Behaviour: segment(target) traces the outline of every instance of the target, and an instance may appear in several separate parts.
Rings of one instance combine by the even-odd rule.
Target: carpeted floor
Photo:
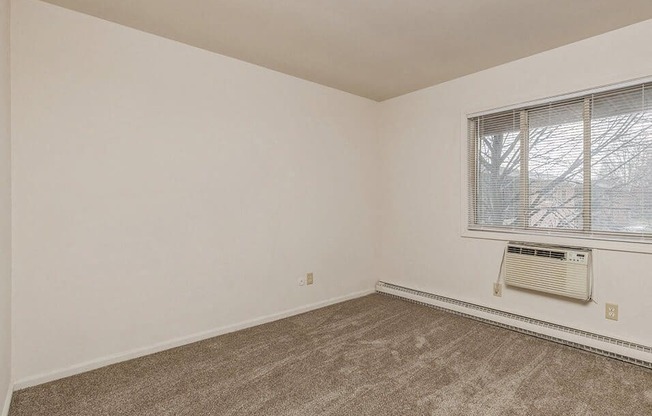
[[[352,415],[624,415],[633,416],[652,415],[652,371],[642,368],[382,295],[372,295],[289,318],[16,392],[13,398],[10,416],[59,416],[130,415],[146,416],[189,415]]]

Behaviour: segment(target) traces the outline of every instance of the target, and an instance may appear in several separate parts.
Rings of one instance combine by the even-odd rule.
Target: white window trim
[[[463,111],[461,115],[460,130],[462,136],[460,149],[461,173],[460,235],[464,238],[507,241],[518,241],[532,243],[584,247],[614,251],[620,251],[636,253],[652,253],[652,241],[648,239],[637,241],[635,237],[626,240],[615,237],[593,235],[581,235],[576,236],[560,235],[552,231],[547,233],[539,230],[535,233],[524,230],[470,230],[468,222],[469,197],[468,186],[468,161],[468,118],[542,104],[552,101],[564,100],[644,83],[652,81],[652,76],[611,84],[561,95],[552,96],[492,109],[479,111]]]

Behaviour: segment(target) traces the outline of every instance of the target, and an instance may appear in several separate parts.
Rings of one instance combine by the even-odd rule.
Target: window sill
[[[606,238],[594,237],[572,237],[556,235],[536,234],[525,232],[520,233],[511,230],[505,232],[490,230],[483,231],[475,230],[469,230],[464,226],[461,235],[464,238],[482,239],[506,241],[514,241],[538,244],[546,244],[577,247],[583,247],[602,250],[652,254],[652,241],[634,241],[612,240]]]

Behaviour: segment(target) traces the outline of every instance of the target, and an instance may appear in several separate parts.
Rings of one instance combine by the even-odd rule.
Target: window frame
[[[585,226],[582,230],[528,229],[512,229],[486,226],[481,228],[472,226],[471,197],[477,186],[470,186],[470,181],[476,181],[470,168],[468,127],[470,119],[481,116],[539,106],[551,103],[581,98],[586,96],[639,85],[652,82],[652,76],[631,80],[573,92],[566,94],[542,98],[487,110],[471,112],[463,112],[461,116],[461,131],[463,139],[461,144],[462,176],[461,187],[462,191],[460,233],[461,237],[504,241],[515,240],[530,243],[535,243],[585,247],[609,250],[642,253],[652,253],[652,237],[645,237],[634,234],[630,235],[601,233],[590,234],[585,231],[587,223],[591,221],[591,204],[583,204]],[[591,140],[584,137],[584,153],[590,155]],[[584,158],[584,171],[590,171],[590,158]],[[591,120],[584,118],[584,129],[591,129]],[[588,181],[584,181],[584,186],[590,192],[590,176]],[[591,99],[585,98],[585,111],[588,110],[587,103]]]

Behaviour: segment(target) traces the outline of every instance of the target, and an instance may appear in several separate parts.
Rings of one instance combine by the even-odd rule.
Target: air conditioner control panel
[[[571,263],[582,264],[587,264],[588,262],[588,253],[577,252],[573,252],[569,251],[570,252],[567,252],[566,260]]]

